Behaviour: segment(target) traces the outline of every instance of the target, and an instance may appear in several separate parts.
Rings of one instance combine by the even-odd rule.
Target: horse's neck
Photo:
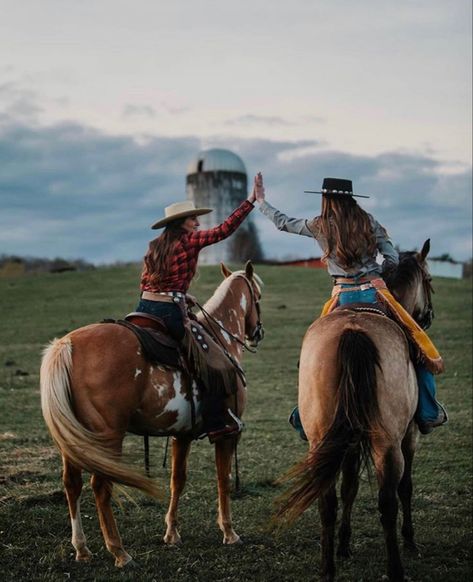
[[[199,318],[204,324],[211,326],[213,331],[217,334],[222,343],[232,356],[240,360],[242,351],[242,346],[236,341],[231,339],[227,331],[241,341],[244,341],[245,329],[245,321],[246,311],[248,304],[248,299],[246,291],[240,281],[235,278],[229,278],[222,282],[214,294],[205,304],[204,308],[225,330],[215,324],[207,321],[200,313]]]
[[[405,289],[400,292],[394,293],[397,299],[404,309],[412,316],[417,306],[421,304],[422,300],[422,290],[421,286],[412,284]]]

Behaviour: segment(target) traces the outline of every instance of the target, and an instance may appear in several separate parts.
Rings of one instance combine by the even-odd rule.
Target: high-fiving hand
[[[263,177],[261,172],[258,172],[254,179],[254,186],[253,191],[255,195],[256,200],[259,202],[263,202],[265,199],[265,190],[263,184]]]

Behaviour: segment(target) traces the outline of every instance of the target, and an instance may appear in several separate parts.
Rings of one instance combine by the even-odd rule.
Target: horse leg
[[[78,469],[64,456],[63,459],[63,481],[68,504],[71,522],[72,534],[72,544],[76,551],[76,561],[87,561],[91,559],[92,554],[86,544],[86,539],[83,531],[80,510],[80,498],[83,484],[82,477],[82,471]]]
[[[339,543],[337,552],[337,556],[344,558],[349,558],[352,554],[350,547],[351,531],[351,517],[353,505],[359,488],[359,468],[360,464],[359,449],[353,450],[349,450],[345,456],[342,467],[342,473],[341,496],[343,507],[341,523],[338,534]]]
[[[412,521],[411,503],[412,497],[412,466],[417,436],[417,430],[412,422],[402,443],[402,450],[404,457],[405,466],[403,475],[398,488],[398,494],[401,501],[403,513],[403,521],[401,530],[404,540],[404,548],[417,552],[418,550],[414,540],[414,531]]]
[[[231,475],[231,467],[232,459],[236,444],[236,439],[232,438],[228,438],[216,442],[215,447],[216,461],[218,484],[218,518],[217,522],[223,534],[223,544],[230,544],[241,543],[240,536],[233,530],[230,501]]]
[[[320,496],[319,501],[319,511],[322,525],[321,542],[321,578],[322,582],[333,582],[335,575],[334,546],[334,542],[337,511],[337,499],[335,485],[334,483],[325,493]]]
[[[378,455],[375,450],[375,463],[379,488],[378,501],[381,522],[383,527],[387,553],[388,567],[388,577],[390,582],[402,582],[404,579],[404,573],[399,550],[397,535],[397,518],[398,510],[397,491],[404,469],[404,460],[400,447],[393,447]]]
[[[167,527],[164,539],[165,544],[176,545],[181,543],[181,537],[178,531],[177,514],[178,505],[180,496],[185,486],[187,474],[187,463],[191,442],[189,439],[185,439],[173,438],[172,443],[172,469],[170,486],[171,492],[171,496],[168,511],[165,518],[165,522]]]
[[[107,549],[115,558],[115,565],[118,567],[123,567],[127,564],[132,561],[132,557],[124,550],[122,542],[111,507],[111,499],[113,484],[110,480],[104,477],[94,474],[91,478],[91,485],[94,492],[96,504],[100,525]]]

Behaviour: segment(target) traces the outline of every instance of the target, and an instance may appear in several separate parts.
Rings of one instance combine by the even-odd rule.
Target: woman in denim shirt
[[[262,175],[259,172],[255,178],[256,201],[260,204],[260,211],[272,221],[279,230],[286,232],[315,238],[323,251],[323,259],[336,284],[340,284],[344,291],[338,295],[337,301],[339,305],[354,303],[375,303],[377,293],[375,288],[360,289],[360,283],[381,278],[383,272],[396,267],[399,261],[399,257],[384,227],[358,205],[354,197],[368,197],[353,194],[352,181],[335,178],[325,178],[320,192],[312,192],[322,194],[322,207],[320,216],[308,220],[288,217],[266,201]],[[419,389],[419,401],[416,418],[420,431],[425,435],[448,420],[445,410],[436,400],[435,395],[436,389],[434,376],[424,365],[415,363]],[[298,413],[296,408],[290,419],[291,423],[299,428]],[[384,257],[381,264],[376,261],[378,252]],[[354,291],[347,291],[352,286]],[[323,316],[327,312],[324,308]]]

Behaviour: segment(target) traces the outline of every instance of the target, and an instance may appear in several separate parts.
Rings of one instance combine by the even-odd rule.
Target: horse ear
[[[221,272],[224,277],[224,278],[228,278],[232,273],[232,271],[226,267],[224,263],[222,262],[221,264],[220,262]]]
[[[427,239],[424,243],[422,249],[419,254],[419,258],[423,261],[425,260],[430,250],[430,239]]]
[[[252,264],[251,260],[248,260],[245,266],[245,273],[247,278],[251,280],[253,276],[254,270],[253,264]]]

